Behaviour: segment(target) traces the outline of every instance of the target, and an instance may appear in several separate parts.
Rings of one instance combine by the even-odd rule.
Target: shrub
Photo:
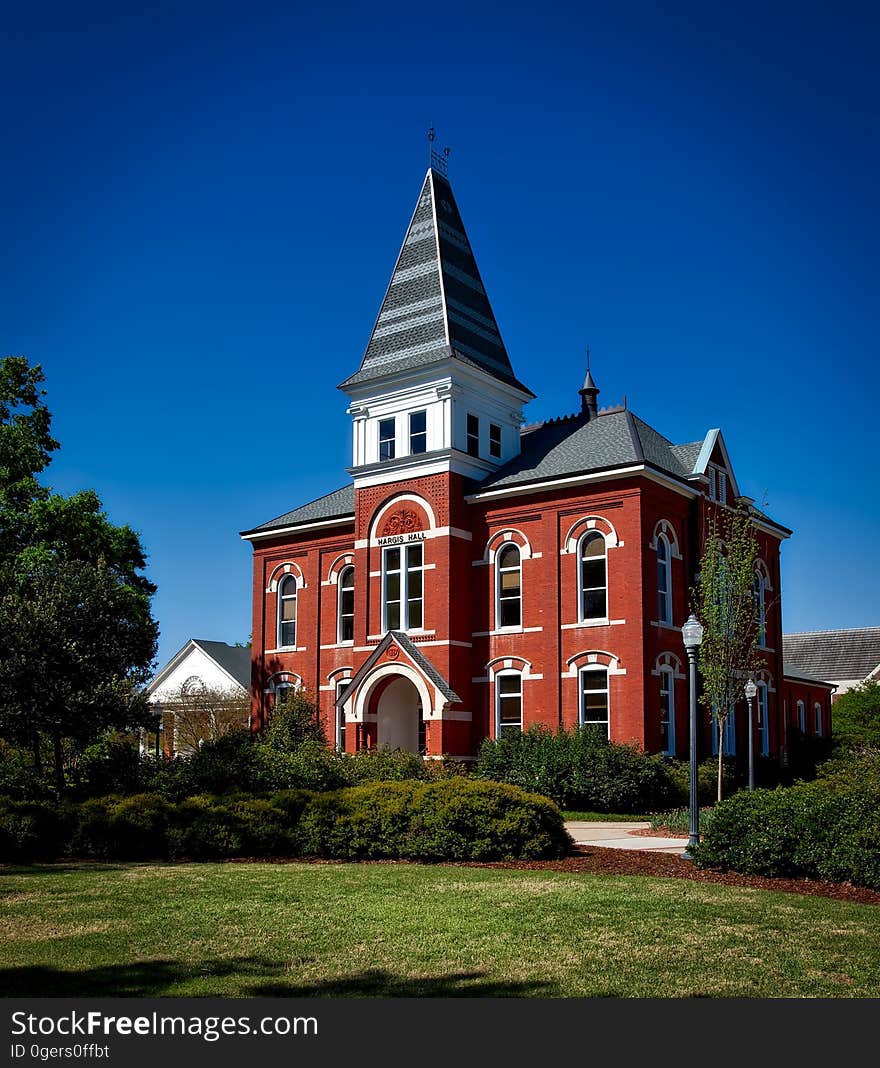
[[[880,800],[880,748],[874,747],[857,748],[841,750],[833,757],[818,766],[815,787],[841,792],[863,791]]]
[[[705,836],[696,852],[696,861],[702,867],[712,867],[768,876],[807,877],[852,883],[880,889],[880,811],[876,796],[865,792],[840,792],[811,785],[740,793],[716,806],[707,825]]]
[[[0,862],[28,862],[54,859],[63,852],[69,831],[64,812],[55,803],[43,801],[24,801],[4,797],[0,799]]]
[[[495,740],[484,741],[475,773],[478,777],[503,782],[545,795],[562,807],[603,812],[643,812],[667,805],[675,796],[674,787],[663,758],[646,754],[634,746],[613,743],[589,726],[553,734],[547,727],[533,726],[523,733]]]
[[[137,747],[129,741],[106,737],[86,748],[78,757],[70,776],[72,792],[79,797],[93,797],[111,794],[138,793],[143,789],[142,775],[143,767]]]
[[[284,700],[273,710],[269,724],[261,736],[261,744],[282,753],[294,753],[303,745],[309,743],[326,744],[326,739],[318,716],[316,704],[313,697],[302,691],[288,691]]]
[[[426,762],[418,755],[399,749],[392,750],[385,748],[365,750],[350,754],[339,754],[340,774],[346,785],[356,785],[369,782],[386,781],[426,780],[429,774],[426,767]]]
[[[671,783],[671,802],[685,805],[689,804],[690,792],[690,773],[689,762],[671,758],[664,760],[667,775]],[[717,797],[717,758],[712,757],[698,764],[698,797],[700,805],[712,805]],[[734,781],[735,769],[732,761],[724,761],[723,772],[723,780],[726,785]]]
[[[139,794],[127,797],[109,796],[87,800],[78,806],[70,848],[73,855],[109,859],[154,859],[167,857],[167,834],[173,806],[158,794]]]
[[[186,795],[207,794],[221,794],[242,791],[252,793],[260,793],[276,788],[276,783],[261,751],[263,747],[255,742],[248,730],[232,731],[221,738],[204,743],[197,753],[179,760],[182,782]]]
[[[346,859],[497,860],[515,858],[533,859],[564,856],[571,846],[559,809],[546,799],[503,784],[465,780],[460,777],[432,783],[409,782],[373,783],[313,798],[302,815],[297,838],[301,853]]]

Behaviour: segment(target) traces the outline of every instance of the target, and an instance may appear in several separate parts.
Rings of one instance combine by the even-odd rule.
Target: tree
[[[833,730],[835,740],[849,745],[860,746],[880,747],[880,680],[869,679],[860,683],[837,698],[833,705]]]
[[[168,738],[168,732],[173,731],[175,751],[182,753],[197,752],[202,742],[216,740],[230,733],[248,728],[250,715],[250,696],[239,692],[207,687],[199,681],[183,683],[177,692],[162,700],[162,704],[165,720],[164,728]]]
[[[734,707],[742,699],[745,680],[761,665],[758,648],[754,586],[758,547],[748,505],[738,501],[733,512],[716,512],[709,523],[694,594],[694,611],[705,629],[698,660],[703,690],[701,699],[710,711],[718,740],[718,801],[722,798],[723,748],[724,726]]]
[[[67,497],[52,492],[37,479],[59,445],[50,435],[51,417],[42,399],[42,371],[19,356],[0,360],[0,697],[0,735],[30,747],[37,769],[42,769],[41,743],[49,737],[54,754],[56,784],[63,786],[64,745],[85,746],[107,727],[128,728],[142,721],[146,708],[134,689],[147,678],[155,654],[157,626],[151,615],[150,599],[156,588],[142,573],[146,560],[138,535],[130,527],[111,524],[96,493],[90,489]]]

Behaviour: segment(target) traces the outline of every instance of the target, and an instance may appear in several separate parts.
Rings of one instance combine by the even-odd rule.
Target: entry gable
[[[386,654],[390,659],[405,656],[412,666],[444,699],[447,704],[461,704],[461,699],[442,675],[403,631],[388,631],[351,680],[349,684],[339,695],[335,703],[337,708],[342,708]],[[390,650],[397,650],[397,657]]]

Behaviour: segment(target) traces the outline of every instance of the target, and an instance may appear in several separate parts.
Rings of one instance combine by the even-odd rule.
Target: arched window
[[[816,702],[814,706],[815,726],[815,732],[817,737],[822,737],[823,733],[822,712],[822,707],[820,703]]]
[[[523,725],[522,704],[522,675],[518,672],[505,672],[495,676],[496,704],[496,737],[500,738],[521,733]]]
[[[766,582],[762,573],[758,571],[755,576],[753,590],[755,605],[756,630],[758,645],[762,648],[766,647]]]
[[[768,702],[768,688],[766,683],[760,682],[757,685],[757,729],[761,754],[765,756],[769,755],[769,725]]]
[[[675,711],[674,688],[674,674],[672,668],[665,668],[660,670],[660,745],[662,753],[669,755],[675,755]]]
[[[582,621],[607,618],[607,563],[605,538],[600,531],[591,530],[584,535],[579,544],[579,605],[580,617]]]
[[[603,666],[592,666],[581,669],[579,677],[581,696],[579,713],[581,725],[592,726],[606,737],[610,736],[608,669]]]
[[[345,752],[346,744],[346,724],[344,708],[341,706],[335,710],[336,715],[335,732],[335,742],[337,750],[341,752]],[[336,700],[338,701],[347,687],[351,684],[351,678],[336,681]]]
[[[659,623],[672,624],[671,565],[671,550],[665,535],[659,534],[656,540],[657,566],[658,616]]]
[[[278,628],[277,643],[279,648],[295,647],[296,641],[297,586],[295,577],[287,574],[281,581],[278,587],[277,600],[277,610]]]
[[[349,566],[343,569],[338,578],[338,642],[353,642],[354,636],[354,567]]]
[[[802,734],[806,734],[805,704],[801,699],[797,703],[797,712],[798,728]]]
[[[496,587],[497,591],[496,610],[496,628],[518,627],[522,626],[521,605],[521,555],[518,546],[512,543],[506,543],[496,555]]]

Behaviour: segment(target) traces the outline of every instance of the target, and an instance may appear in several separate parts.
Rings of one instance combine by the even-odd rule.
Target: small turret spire
[[[590,367],[591,357],[591,353],[589,344],[586,349],[587,363],[587,370],[583,385],[579,391],[581,398],[581,406],[582,412],[588,420],[594,418],[598,415],[597,398],[600,391],[596,385],[592,376]]]

